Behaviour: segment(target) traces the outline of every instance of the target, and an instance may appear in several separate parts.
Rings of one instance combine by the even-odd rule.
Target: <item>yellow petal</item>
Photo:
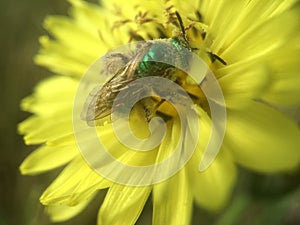
[[[31,112],[39,115],[46,116],[50,116],[54,114],[58,111],[63,115],[62,110],[68,110],[72,113],[72,108],[74,95],[77,88],[78,82],[77,80],[67,77],[57,76],[53,76],[53,77],[46,79],[38,84],[33,95],[22,100],[21,105],[22,110]]]
[[[95,190],[103,189],[109,187],[110,183],[107,179],[103,178],[97,173],[90,168],[89,167],[90,171],[89,172],[84,179],[79,180],[78,184],[77,185],[74,189],[72,195],[71,193],[70,198],[67,203],[69,206],[73,206],[79,204],[83,201],[90,198],[91,193],[95,192]]]
[[[285,106],[296,105],[300,103],[300,78],[299,74],[300,66],[299,62],[300,54],[300,35],[297,35],[293,41],[290,41],[286,47],[282,48],[277,51],[272,53],[268,58],[268,63],[271,69],[270,73],[272,76],[272,81],[269,88],[265,90],[262,98],[266,101],[272,104],[276,105]]]
[[[147,177],[148,173],[144,174],[149,170],[143,170],[143,166],[148,165],[152,165],[155,160],[157,150],[156,149],[149,151],[137,151],[129,148],[123,145],[116,137],[110,123],[106,125],[97,127],[100,133],[100,137],[101,145],[99,145],[99,140],[97,136],[91,137],[91,130],[82,131],[76,135],[81,135],[77,142],[81,147],[81,151],[88,162],[95,168],[104,176],[111,180],[122,183],[131,184],[138,184],[141,178],[140,175],[144,176],[146,180],[151,180],[151,178]],[[141,167],[136,169],[135,167]]]
[[[113,28],[116,22],[121,20],[125,20],[127,18],[120,17],[122,16],[115,12],[116,8],[113,7],[112,11],[108,10],[107,7],[97,7],[99,6],[85,1],[77,0],[69,0],[73,6],[70,10],[70,14],[71,14],[75,21],[76,25],[82,29],[86,30],[88,33],[92,33],[93,36],[97,35],[98,40],[98,44],[93,48],[100,48],[98,53],[101,55],[114,48],[123,44],[128,43],[129,37],[128,30],[122,29],[115,29]],[[111,1],[105,1],[100,4],[105,4],[108,2],[110,3]],[[122,5],[122,9],[127,6],[130,4]],[[126,23],[126,27],[124,24],[123,28],[128,28]],[[131,9],[131,16],[134,16]],[[118,3],[114,5],[116,7]]]
[[[63,146],[71,145],[75,143],[76,143],[76,141],[74,133],[70,133],[72,134],[67,134],[55,139],[47,141],[47,143],[46,144],[50,146],[54,146],[58,147]]]
[[[114,224],[123,225],[133,225],[136,221],[141,212],[148,197],[151,191],[151,187],[132,187],[126,186],[115,184],[110,187],[108,192],[102,205],[98,215],[98,225],[110,225]]]
[[[115,134],[115,130],[112,128],[111,124],[108,124],[103,127],[99,127],[99,133],[100,139],[103,144],[107,149],[112,156],[117,159],[126,164],[130,165],[139,166],[152,165],[155,159],[157,153],[157,149],[155,149],[148,151],[138,151],[125,146],[118,140]],[[130,138],[132,134],[133,136],[136,134],[131,133],[132,129],[131,131],[125,130],[124,133],[125,133],[125,137],[127,136]],[[136,123],[136,125],[140,125],[140,129],[135,131],[140,131],[140,133],[145,133],[143,128],[144,128],[142,124],[140,123]],[[138,142],[136,146],[138,149]]]
[[[178,144],[182,144],[183,143],[178,143],[180,139],[181,131],[180,121],[178,118],[174,118],[174,122],[173,120],[171,124],[168,124],[169,128],[164,139],[160,145],[159,148],[157,155],[156,163],[158,163],[174,154],[174,150],[175,150]],[[169,163],[165,169],[167,170],[171,170],[175,168],[175,165]]]
[[[153,225],[169,224],[174,225],[186,225],[190,224],[192,210],[193,198],[192,193],[190,189],[190,185],[194,185],[188,183],[186,172],[184,169],[169,179],[161,183],[154,185],[153,192]]]
[[[65,135],[73,132],[72,121],[72,115],[73,99],[77,84],[74,79],[66,77],[59,77],[55,76],[40,83],[35,90],[34,94],[24,99],[21,106],[23,110],[35,113],[36,115],[20,123],[18,129],[21,134],[25,134],[25,140],[26,144],[39,144]]]
[[[236,180],[237,172],[233,161],[229,153],[223,148],[219,153],[217,157],[210,166],[204,172],[199,172],[199,161],[201,158],[198,151],[189,164],[189,173],[191,185],[196,203],[205,208],[211,210],[218,210],[225,206],[229,199],[231,195],[232,190]]]
[[[251,169],[263,172],[275,172],[292,170],[299,166],[300,160],[300,153],[299,149],[300,143],[300,132],[296,123],[281,113],[263,103],[253,102],[244,110],[237,111],[232,110],[228,111],[228,115],[226,135],[224,141],[226,148],[231,151],[235,160],[242,165]]]
[[[79,204],[80,201],[78,201],[77,196],[84,198],[80,200],[87,199],[99,189],[107,188],[110,184],[110,182],[104,179],[91,168],[87,165],[85,161],[79,155],[66,167],[54,181],[44,192],[40,199],[41,203],[45,205],[54,204],[67,204],[72,206]],[[79,195],[82,194],[82,196]]]
[[[228,43],[224,43],[234,35],[236,31],[241,31],[241,24],[244,23],[243,18],[243,14],[240,14],[241,8],[245,8],[245,1],[240,1],[236,0],[230,1],[222,1],[214,0],[212,1],[205,1],[201,2],[201,12],[205,23],[209,26],[207,36],[205,42],[211,49],[214,53],[219,54],[219,51],[223,51],[228,45]],[[228,24],[232,25],[228,28]],[[232,13],[228,13],[229,10]],[[239,26],[239,29],[235,28]]]
[[[71,52],[69,47],[62,45],[55,41],[50,40],[48,36],[44,36],[40,38],[40,43],[43,47],[40,51],[38,55],[34,59],[35,63],[47,67],[51,71],[55,73],[62,74],[70,76],[75,76],[79,77],[82,76],[88,67],[96,58],[84,62],[79,58],[80,52]]]
[[[80,57],[82,62],[91,62],[99,56],[99,54],[104,53],[105,49],[100,44],[100,40],[98,34],[98,27],[95,27],[87,29],[87,27],[81,26],[73,20],[67,17],[57,16],[49,16],[44,20],[44,25],[47,30],[58,39],[59,44],[63,46],[68,47],[73,50],[69,53],[74,53],[76,57]],[[74,35],[75,32],[81,35]],[[101,21],[100,14],[98,20]]]
[[[20,170],[22,174],[28,174],[32,175],[44,172],[58,167],[63,165],[67,163],[75,157],[78,153],[75,143],[72,145],[61,147],[60,147],[43,146],[37,149],[28,156],[23,162],[20,167]]]
[[[252,99],[257,99],[265,89],[269,83],[269,77],[266,68],[258,65],[254,66],[244,65],[245,66],[239,65],[240,66],[229,65],[227,69],[228,69],[228,73],[217,80],[222,88],[227,108],[238,108],[242,107]],[[222,74],[225,70],[220,70],[218,75]]]
[[[104,29],[106,31],[100,33],[108,33],[112,38],[111,31],[111,23],[107,27],[106,18],[108,18],[107,13],[96,5],[82,1],[74,1],[71,1],[72,5],[70,12],[73,17],[72,19],[60,16],[51,16],[46,18],[44,25],[47,30],[52,34],[56,41],[52,40],[46,36],[40,38],[40,40],[42,47],[39,53],[35,58],[35,63],[48,67],[52,72],[68,75],[80,77],[85,71],[91,63],[107,51],[109,47],[115,45],[108,45],[107,40],[111,42],[118,39],[113,38],[101,40],[102,36],[98,34]]]
[[[71,122],[70,117],[66,120],[57,119],[53,118],[54,121],[48,121],[44,123],[35,123],[40,119],[35,120],[31,120],[29,125],[29,121],[25,121],[25,123],[21,123],[20,126],[20,131],[25,130],[23,125],[26,124],[27,126],[26,133],[29,133],[28,134],[24,136],[25,143],[29,145],[30,144],[39,144],[47,141],[48,140],[55,139],[65,134],[71,133],[72,131]],[[39,120],[41,121],[45,121],[46,120]]]
[[[94,195],[90,197],[90,198],[83,201],[79,204],[75,206],[70,206],[62,204],[60,205],[50,205],[46,207],[46,213],[49,215],[52,222],[62,222],[70,219],[77,215],[84,210],[89,203],[90,203],[92,199],[93,201]]]
[[[211,49],[216,53],[221,52],[227,48],[240,37],[247,32],[260,26],[267,21],[279,15],[284,11],[291,7],[297,0],[279,1],[281,0],[270,0],[262,1],[256,0],[252,1],[240,0],[227,0],[223,1],[213,0],[211,1],[203,1],[205,2],[202,7],[203,16],[205,20],[210,26],[209,32],[211,32],[214,40]],[[249,42],[252,41],[254,45],[257,42],[253,39],[257,37],[253,36],[246,36],[249,38]],[[245,43],[244,47],[247,47]]]
[[[186,166],[187,168],[187,173],[193,195],[197,204],[208,209],[213,210],[218,210],[224,206],[227,202],[229,198],[234,184],[236,179],[236,169],[233,161],[229,153],[222,149],[220,151],[217,156],[212,163],[207,169],[202,172],[199,171],[200,162],[203,158],[204,153],[211,138],[211,133],[212,127],[210,119],[208,115],[200,108],[197,109],[200,119],[200,135],[198,141],[198,143],[193,156]]]
[[[228,59],[230,63],[243,61],[245,60],[249,61],[250,60],[257,59],[261,57],[263,59],[268,54],[280,47],[288,41],[295,33],[298,29],[299,25],[299,12],[298,8],[293,10],[287,11],[281,15],[271,20],[261,24],[261,25],[252,29],[247,29],[243,34],[239,36],[231,42],[230,46],[220,55],[224,60]]]
[[[300,89],[299,68],[291,68],[281,73],[283,74],[281,75],[285,75],[285,78],[279,79],[273,82],[270,88],[268,88],[261,98],[265,101],[271,104],[278,106],[295,106],[299,105],[300,101]]]

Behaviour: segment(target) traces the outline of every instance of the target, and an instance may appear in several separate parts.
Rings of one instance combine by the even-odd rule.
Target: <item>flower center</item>
[[[197,11],[194,18],[190,18],[186,20],[187,26],[183,27],[183,21],[172,5],[165,8],[166,21],[161,21],[156,16],[151,17],[148,12],[139,11],[133,19],[123,18],[121,14],[117,15],[123,19],[115,22],[113,29],[117,29],[126,26],[129,37],[129,42],[133,41],[148,40],[165,40],[167,41],[176,48],[187,48],[200,57],[209,67],[213,71],[216,69],[214,61],[218,61],[225,65],[227,63],[213,53],[206,47],[206,43],[211,43],[207,38],[206,32],[207,26],[202,21],[201,13]],[[153,55],[160,53],[159,45],[153,44],[145,55],[141,60],[140,64],[137,68],[140,72],[138,77],[147,77],[151,72],[155,76],[160,76],[165,77],[175,82],[183,88],[190,97],[194,103],[198,105],[210,115],[209,105],[205,96],[199,85],[193,81],[187,74],[180,70],[175,70],[170,77],[160,72],[170,68],[161,63],[147,62],[149,58],[153,58]],[[167,120],[178,115],[177,114],[175,108],[167,101],[158,97],[151,97],[141,100],[142,106],[144,108],[146,120],[149,121],[154,115],[159,115]],[[189,59],[179,59],[181,63]],[[134,23],[136,30],[132,29]]]

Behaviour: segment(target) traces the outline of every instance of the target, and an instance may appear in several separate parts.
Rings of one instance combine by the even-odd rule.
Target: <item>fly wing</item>
[[[109,107],[99,106],[99,98],[103,98],[103,89],[105,86],[98,85],[100,86],[96,86],[90,93],[85,102],[84,107],[81,114],[81,119],[87,121],[88,123],[97,119],[103,118],[110,114]]]
[[[108,116],[112,113],[112,107],[114,103],[115,98],[118,96],[119,92],[127,88],[127,85],[131,82],[136,79],[133,72],[128,68],[124,68],[126,69],[121,70],[102,86],[96,86],[91,92],[86,100],[83,110],[81,114],[81,119],[85,120],[89,125],[99,125],[95,121],[102,119]],[[119,105],[115,105],[115,110],[123,106],[120,103]],[[128,97],[124,96],[120,97],[125,100]],[[125,101],[120,101],[123,102]]]
[[[89,95],[85,103],[84,109],[81,114],[81,118],[86,121],[87,121],[88,125],[96,125],[100,124],[94,121],[100,120],[108,116],[112,113],[112,110],[117,110],[121,108],[130,101],[135,94],[139,94],[135,92],[132,93],[127,91],[125,95],[118,96],[119,92],[126,89],[130,86],[127,85],[138,78],[135,74],[136,69],[144,55],[145,55],[152,43],[148,43],[137,47],[135,55],[132,60],[129,61],[126,66],[120,69],[102,86],[96,86],[93,90]],[[117,104],[114,105],[114,102],[117,96],[119,100]],[[112,109],[113,104],[115,109]],[[139,90],[136,91],[139,92]]]

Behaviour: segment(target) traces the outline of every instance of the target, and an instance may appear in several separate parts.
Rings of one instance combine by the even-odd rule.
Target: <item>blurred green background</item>
[[[30,115],[19,110],[19,103],[22,98],[32,93],[33,89],[37,82],[50,75],[47,70],[34,65],[32,58],[37,52],[39,47],[38,37],[46,32],[42,28],[43,18],[49,14],[66,14],[69,4],[63,0],[41,0],[22,1],[12,0],[0,2],[1,13],[0,18],[1,27],[0,38],[1,50],[0,67],[2,79],[0,83],[1,97],[0,123],[1,125],[0,146],[1,151],[0,160],[0,225],[42,225],[51,224],[48,218],[44,213],[44,209],[39,202],[39,196],[59,171],[31,177],[20,175],[18,167],[22,161],[34,147],[25,146],[21,137],[17,133],[17,124]],[[239,224],[248,225],[300,225],[300,172],[267,176],[252,173],[241,169],[238,183],[229,206],[221,212],[215,213],[210,213],[195,207],[193,218],[193,224],[206,225],[212,224],[219,225],[235,225]],[[104,197],[100,194],[97,200],[92,203],[85,212],[70,221],[60,224],[96,224],[97,210],[100,204],[99,199]],[[148,202],[138,224],[151,224],[151,202]]]

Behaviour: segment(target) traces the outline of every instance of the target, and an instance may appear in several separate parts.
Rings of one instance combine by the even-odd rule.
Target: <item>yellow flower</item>
[[[141,212],[148,197],[152,192],[153,210],[153,224],[190,224],[193,202],[208,209],[217,210],[227,202],[236,179],[236,164],[261,172],[270,173],[293,170],[299,166],[300,158],[300,133],[296,123],[278,110],[278,107],[294,106],[300,103],[300,79],[298,75],[300,50],[299,7],[296,0],[261,0],[198,0],[187,3],[177,0],[169,0],[143,1],[129,0],[125,3],[117,0],[101,1],[101,6],[78,0],[70,0],[71,4],[70,17],[52,16],[46,18],[44,26],[55,39],[45,36],[39,38],[42,47],[35,59],[36,64],[49,68],[55,75],[39,84],[33,95],[24,99],[21,105],[23,110],[34,114],[19,125],[19,130],[24,136],[26,144],[40,144],[41,146],[27,157],[20,168],[22,173],[33,175],[66,165],[63,171],[45,191],[40,199],[53,221],[63,221],[75,216],[85,208],[99,190],[109,188],[98,215],[98,224],[134,224]],[[195,97],[196,109],[201,133],[192,157],[174,176],[162,182],[144,186],[131,186],[113,182],[97,173],[83,158],[73,131],[72,114],[74,100],[80,79],[93,62],[108,51],[126,43],[131,40],[169,38],[180,33],[180,29],[176,24],[175,10],[179,12],[185,26],[189,26],[187,33],[188,40],[194,51],[208,64],[222,89],[227,108],[226,134],[218,156],[205,171],[199,171],[199,165],[210,137],[212,127],[211,112],[203,94],[196,86],[187,81],[182,85],[188,93]],[[166,159],[176,147],[181,134],[180,118],[166,102],[159,110],[171,118],[166,122],[167,133],[160,145],[150,152],[137,152],[127,148],[119,142],[110,123],[95,128],[104,144],[115,158],[123,162],[139,167],[149,165]],[[143,109],[137,107],[133,113],[134,120],[130,123],[132,132],[141,138],[149,136],[148,124]],[[189,124],[181,141],[183,152],[187,150],[194,128]],[[82,130],[83,144],[92,148],[94,144]],[[119,171],[121,176],[129,176],[126,172]]]

